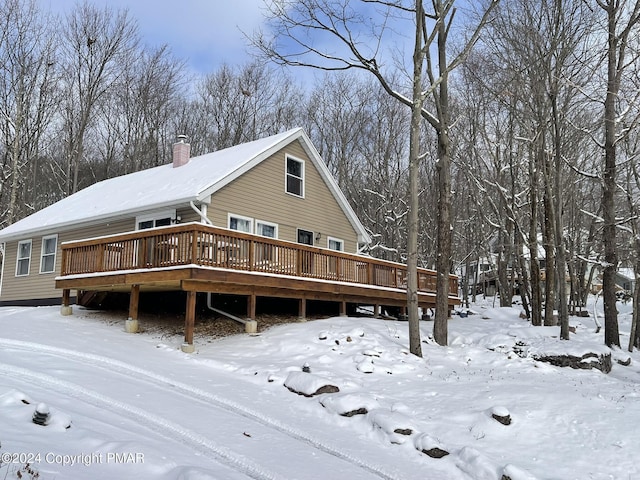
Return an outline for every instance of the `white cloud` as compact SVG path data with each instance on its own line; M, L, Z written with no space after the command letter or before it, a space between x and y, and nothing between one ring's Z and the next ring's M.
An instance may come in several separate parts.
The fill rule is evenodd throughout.
M263 0L182 0L178 2L172 0L90 0L90 2L100 7L107 5L114 9L127 8L133 18L138 21L143 43L152 46L168 44L176 57L186 60L192 69L199 73L208 73L213 71L222 63L236 64L243 63L248 60L247 45L243 32L250 35L263 21L262 10ZM76 4L75 0L40 0L41 8L58 13L68 12Z

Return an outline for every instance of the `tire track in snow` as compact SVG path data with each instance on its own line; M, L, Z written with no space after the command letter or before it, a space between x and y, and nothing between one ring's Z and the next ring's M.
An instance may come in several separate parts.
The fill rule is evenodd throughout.
M177 436L184 442L206 455L212 455L219 462L256 480L275 480L282 477L269 472L251 460L235 453L213 442L209 439L195 432L134 406L122 402L76 384L31 370L0 362L0 375L15 378L20 380L29 379L41 387L51 389L68 396L73 397L97 407L126 417L138 424L148 428L175 442Z
M296 440L307 444L327 454L359 467L377 477L387 480L400 480L397 476L389 473L379 466L370 465L370 462L340 451L333 447L285 424L280 421L248 408L243 405L193 386L172 379L163 375L114 359L84 352L79 352L63 348L32 342L0 338L0 345L32 352L37 351L67 358L74 358L99 368L106 369L110 372L125 375L124 370L146 378L148 382L162 387L169 386L173 387L172 391L186 396L192 400L197 399L203 402L212 404L231 413L242 416L286 435Z

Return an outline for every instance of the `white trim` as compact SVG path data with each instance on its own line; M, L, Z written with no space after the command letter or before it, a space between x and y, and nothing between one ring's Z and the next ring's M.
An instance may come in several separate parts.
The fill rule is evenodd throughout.
M261 220L256 219L255 222L255 230L254 230L257 235L264 236L268 238L271 238L278 239L279 232L278 231L278 224ZM274 227L274 237L269 237L261 234L259 229L258 226L260 224L267 226Z
M40 265L39 274L46 274L55 273L56 267L57 254L58 244L58 235L56 234L44 236L42 238L40 257ZM55 246L54 250L52 254L48 254L47 256L53 255L53 269L49 271L43 271L43 267L45 255L45 242L50 239L55 239Z
M253 233L254 229L254 220L253 218L231 213L229 212L227 215L228 219L227 222L227 228L237 231L243 232L243 230L233 229L231 227L231 218L234 218L248 222L250 228L250 232L244 232L245 233Z
M344 240L337 238L328 236L327 239L327 248L336 251L344 252L345 250L345 244ZM339 243L341 248L339 250L335 249L332 249L330 246L331 241L338 243Z
M135 217L135 230L139 230L139 224L143 222L150 221L156 221L160 219L168 218L172 219L172 224L176 218L176 209L167 209L163 210L159 210L141 215Z
M306 184L306 168L305 161L301 159L287 153L285 156L285 193L292 196L300 198L305 198ZM299 178L301 181L301 195L288 191L288 182L289 174L294 178ZM290 159L301 164L301 178L288 173L288 163L289 159Z
M33 253L33 243L31 238L27 240L22 240L18 242L17 247L16 258L16 262L15 277L25 277L30 275L31 258ZM19 257L20 251L20 244L26 244L29 243L29 249L28 266L26 274L18 274L18 268L20 260L23 260L27 257L23 258Z

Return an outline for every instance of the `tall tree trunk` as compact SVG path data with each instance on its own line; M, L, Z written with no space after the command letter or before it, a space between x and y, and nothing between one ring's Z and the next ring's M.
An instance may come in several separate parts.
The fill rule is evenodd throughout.
M436 289L437 293L434 326L434 339L440 345L448 345L449 289L449 277L451 266L451 250L452 246L451 237L451 174L450 170L451 158L451 150L449 132L450 123L449 119L448 72L446 53L447 31L444 12L444 6L440 0L433 2L438 16L441 20L437 26L438 32L438 62L441 80L436 88L437 92L436 96L439 124L437 131L438 149L438 161L437 165L438 181L437 248L436 268L437 274ZM423 3L419 0L417 4Z
M541 312L542 298L540 286L541 277L540 266L538 258L537 220L538 218L538 165L541 163L538 158L543 149L542 145L535 145L535 150L530 161L529 166L530 191L529 195L530 203L530 219L528 241L528 245L530 257L531 301L531 321L533 325L538 326L542 325L542 316ZM542 142L539 137L536 143Z
M413 101L411 111L410 138L409 167L409 208L407 277L407 298L410 350L415 355L422 357L418 310L417 248L418 240L418 185L420 150L420 128L422 120L422 108L423 104L422 81L423 56L422 51L422 36L424 16L421 1L416 1L416 31L413 58Z
M556 96L554 95L552 99L552 107L554 127L555 149L555 153L554 202L555 206L554 216L555 224L556 270L558 282L558 317L560 325L560 339L569 340L569 327L566 280L567 272L567 266L566 251L564 239L562 188L562 148L560 122Z
M603 226L604 261L603 278L604 322L605 325L604 342L607 346L620 346L615 289L615 276L618 264L616 238L615 197L616 187L616 111L615 104L619 89L618 66L618 38L616 32L617 1L611 0L607 3L608 27L607 78L607 91L605 101L604 123L605 129L605 139L604 143L605 159L602 196Z
M554 232L555 224L554 217L553 194L552 190L551 157L548 153L544 155L544 198L543 202L544 206L543 234L545 253L545 305L544 326L555 326L557 321L555 316L556 304L556 279L555 236Z
M636 261L634 267L634 274L635 280L633 292L633 305L634 305L632 317L632 324L628 348L628 352L632 352L634 347L640 347L640 328L638 328L638 323L640 319L640 294L640 237L636 232L634 243L636 257Z

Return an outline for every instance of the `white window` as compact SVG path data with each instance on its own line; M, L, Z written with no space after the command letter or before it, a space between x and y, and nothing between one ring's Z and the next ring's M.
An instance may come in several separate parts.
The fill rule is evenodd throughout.
M286 192L300 197L304 197L304 161L288 156L286 158Z
M17 262L16 271L16 276L25 276L29 275L30 267L30 262L32 243L31 239L27 240L18 242Z
M247 233L253 233L253 219L249 217L245 217L233 214L228 214L228 228L230 229L239 231Z
M42 237L41 263L40 266L40 273L51 273L55 271L56 256L57 244L57 235Z
M136 218L136 229L139 230L153 228L163 226L171 225L176 217L176 210L168 210L145 215Z
M267 237L274 238L278 238L278 225L268 222L256 220L256 234Z
M332 237L328 237L328 248L332 250L340 251L344 251L344 241L340 239L337 239Z

